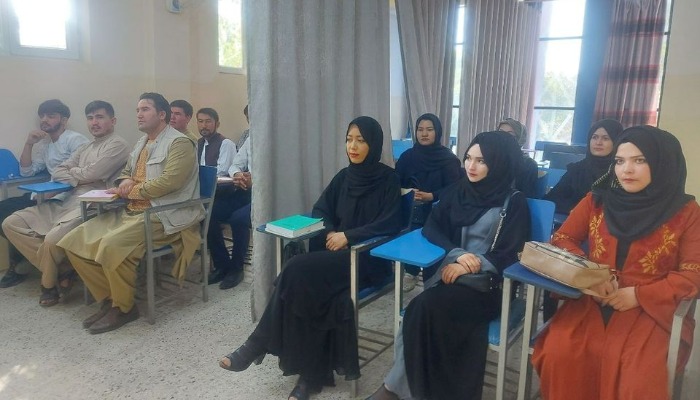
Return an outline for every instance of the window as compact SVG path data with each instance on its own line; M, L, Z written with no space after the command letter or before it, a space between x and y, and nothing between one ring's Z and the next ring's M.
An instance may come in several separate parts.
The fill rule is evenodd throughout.
M79 55L75 11L73 0L11 0L8 25L8 38L10 42L10 50L12 54L30 56L77 59Z
M531 139L569 143L571 139L579 65L585 7L585 0L549 1L542 4L542 17L540 27L540 32L533 118Z
M453 99L453 107L451 119L450 143L453 147L456 143L456 139L458 135L459 124L460 102L461 81L464 38L465 10L465 6L461 4L458 10L458 18L456 30L454 54L454 63L455 61L454 70Z
M668 45L668 41L670 29L670 22L673 0L667 0L666 7L665 16L664 35L662 43L662 49L661 49L659 74L660 78L658 82L656 90L657 96L657 100L656 125L658 125L659 109L663 84L663 81L665 76L666 58Z
M219 64L222 72L244 73L244 61L243 32L241 0L218 0L218 34Z

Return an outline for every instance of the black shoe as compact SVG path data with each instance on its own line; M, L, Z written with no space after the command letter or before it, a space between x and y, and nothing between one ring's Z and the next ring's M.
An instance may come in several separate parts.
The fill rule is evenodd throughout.
M223 363L223 358L219 362L220 367L232 371L238 372L246 370L252 363L259 365L263 360L266 353L265 351L254 344L249 339L235 351L224 357L230 361L228 366Z
M221 290L230 289L236 287L240 283L241 283L244 277L244 274L242 270L235 270L237 271L232 271L227 274L221 282L219 286Z
M224 279L227 274L227 270L217 269L215 270L209 274L208 279L208 284L214 284L219 283Z
M26 274L20 274L15 271L14 268L8 269L8 270L0 281L0 288L8 288L17 285L25 280L27 276Z

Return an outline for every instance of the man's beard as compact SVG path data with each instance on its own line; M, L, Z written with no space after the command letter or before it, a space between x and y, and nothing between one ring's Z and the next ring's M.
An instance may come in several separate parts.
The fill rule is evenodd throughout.
M42 124L41 130L49 134L55 133L59 131L61 127L61 123L60 122L52 126L52 125L45 123L47 124ZM48 127L44 128L44 125L48 125Z

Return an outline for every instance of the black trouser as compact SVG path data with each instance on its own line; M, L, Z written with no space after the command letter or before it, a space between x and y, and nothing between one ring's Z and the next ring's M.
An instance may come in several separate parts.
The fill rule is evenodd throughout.
M208 232L208 245L213 263L214 269L229 272L243 269L243 262L249 247L251 223L250 219L251 209L251 195L250 190L235 189L231 186L217 190ZM228 223L231 227L233 243L233 248L231 254L227 250L220 223Z

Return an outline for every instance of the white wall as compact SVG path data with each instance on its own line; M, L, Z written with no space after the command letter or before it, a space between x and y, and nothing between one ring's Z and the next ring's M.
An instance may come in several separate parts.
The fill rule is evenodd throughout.
M113 104L118 118L117 131L133 144L141 134L136 128L134 111L139 95L147 90L161 93L170 101L180 98L190 101L195 108L214 107L221 115L221 132L235 140L247 126L242 110L247 102L246 75L225 74L218 72L217 33L217 0L190 1L180 14L168 13L163 0L76 0L79 12L81 37L81 60L67 60L21 57L0 52L0 146L19 154L29 131L37 127L37 106L42 101L51 98L59 98L71 108L70 128L86 134L84 107L90 100L103 99ZM0 0L6 13L9 0ZM196 130L194 117L189 129Z
M696 0L674 0L665 77L660 108L659 127L676 135L682 144L688 168L686 191L700 197L700 160L697 156L700 152L700 136L698 132L698 108L700 104L700 53L698 53L697 39L700 35L700 26L697 22L700 17L700 10ZM693 351L684 383L683 400L696 399L700 397L700 363L700 326L696 326ZM696 312L696 320L700 319L700 307Z

